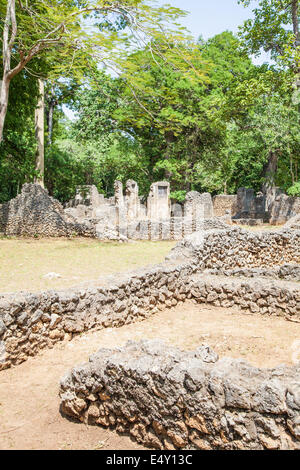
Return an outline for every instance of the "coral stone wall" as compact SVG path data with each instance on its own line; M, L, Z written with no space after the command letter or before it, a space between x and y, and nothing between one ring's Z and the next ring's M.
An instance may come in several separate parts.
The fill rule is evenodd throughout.
M47 191L37 184L26 184L23 185L21 194L7 203L0 205L0 231L7 235L18 235L33 236L38 235L50 237L70 236L75 233L79 235L91 237L95 237L95 228L86 224L80 224L75 221L68 219L65 214L63 208L59 202L48 195Z
M233 216L236 214L237 208L237 195L216 195L213 199L213 211L215 216L222 216L226 215L227 211Z
M227 230L213 230L206 232L197 232L187 237L176 245L171 252L167 259L189 258L194 257L198 266L199 270L214 268L215 269L230 269L242 267L267 267L278 266L291 263L300 264L300 231L289 229L274 231L251 232L237 228L231 228Z
M283 366L269 370L255 368L242 361L226 358L220 359L207 347L203 346L193 352L182 352L177 349L165 346L161 341L144 341L140 343L128 343L126 347L115 350L101 350L91 358L89 363L74 368L61 380L60 391L62 412L83 422L114 428L120 432L127 432L140 443L152 448L173 450L178 449L300 449L300 366L288 368Z
M300 212L299 214L291 218L284 226L284 228L296 230L300 230Z
M35 355L42 349L52 347L56 342L71 338L81 332L110 327L117 327L143 319L165 308L170 308L187 299L194 299L199 303L207 303L226 308L237 306L241 311L271 315L278 315L296 321L300 321L300 292L299 283L283 283L279 280L226 278L200 274L192 275L198 266L181 264L177 266L164 266L116 281L110 286L98 286L84 290L69 290L58 292L51 291L39 294L4 296L0 299L0 370L18 364Z
M148 220L128 223L124 226L117 226L117 233L124 236L130 239L143 240L181 240L186 236L200 230L227 229L229 225L227 217L221 218L215 217L197 220L196 218L192 219L183 217L181 218L171 218L167 221L161 222L157 222Z
M56 342L72 338L72 336L95 328L116 327L142 319L156 312L159 305L169 307L177 305L178 301L186 299L186 294L182 294L178 291L185 285L185 280L193 268L186 264L171 265L158 266L125 276L108 278L98 285L83 289L68 289L64 291L51 291L34 294L23 293L2 295L0 299L0 370L23 362L30 356L36 355L41 349L52 347Z
M248 267L240 268L236 268L228 270L220 269L211 269L205 270L205 273L215 275L224 275L228 277L234 276L241 277L247 277L251 278L258 277L262 278L264 277L274 279L284 279L293 281L300 282L300 265L290 264L285 264L281 266L276 266L272 268L246 268Z
M285 282L278 280L233 278L209 275L202 271L213 268L225 275L227 270L240 267L259 267L280 265L288 262L299 263L300 249L300 232L295 230L254 234L238 229L203 232L189 236L172 251L168 262L127 275L106 278L100 283L84 289L68 289L64 291L51 291L34 294L5 294L0 297L0 370L25 361L30 356L34 356L43 348L50 347L57 342L94 328L117 327L145 318L163 308L173 307L186 299L194 298L200 303L211 303L216 306L229 307L236 305L240 308L256 313L279 315L299 320L300 312L300 287L298 282ZM290 267L288 271L290 278L296 278L298 270Z
M104 349L90 359L90 363L73 369L61 382L61 406L64 413L85 422L116 428L119 432L128 432L139 442L147 446L162 449L300 449L300 367L280 367L270 370L263 370L252 367L241 361L219 358L207 347L202 347L192 353L184 353L156 342L144 342L113 351ZM235 229L203 231L189 236L174 249L165 263L127 275L109 277L91 287L29 294L23 293L0 296L0 370L19 364L46 347L51 348L57 341L70 340L75 335L89 330L120 326L146 318L159 310L172 307L189 299L226 308L236 306L242 311L266 315L279 315L292 321L300 322L300 283L276 279L236 277L227 275L233 269L261 269L261 276L269 265L269 276L285 268L289 262L288 276L292 279L297 277L300 252L300 230L283 230L276 232L253 233ZM219 271L221 275L208 275L207 270Z
M283 224L291 218L295 216L300 213L300 197L290 197L284 194L278 196L271 202L269 210L270 212L270 224L277 225Z

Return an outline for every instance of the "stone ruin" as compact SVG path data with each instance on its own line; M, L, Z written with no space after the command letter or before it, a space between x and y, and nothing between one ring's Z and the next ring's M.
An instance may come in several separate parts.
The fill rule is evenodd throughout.
M95 193L96 188L92 186L93 198L89 196L88 201L92 200L96 201L87 208L83 201L72 214L79 222L81 216L89 211L91 219L94 215L101 219L101 228L106 220L106 230L128 238L147 240L164 239L178 240L187 235L203 229L224 228L229 224L257 225L270 223L276 225L284 224L292 217L300 213L300 198L287 196L277 189L269 190L267 195L261 192L255 194L254 189L240 188L236 195L217 195L213 199L209 193L200 194L196 191L188 192L183 203L171 203L170 196L170 183L162 181L152 184L147 199L140 198L138 184L132 180L128 180L123 194L123 185L120 181L115 181L115 197L108 199L103 197L99 200Z
M300 213L300 198L291 198L276 189L266 195L262 193L255 194L252 189L240 188L237 195L217 195L213 199L209 193L201 194L195 191L188 192L183 203L172 204L170 197L170 183L162 181L152 184L147 198L140 197L137 183L133 180L127 180L124 192L122 182L115 181L115 193L113 197L105 198L94 185L78 187L74 198L63 207L58 201L48 195L47 191L36 184L24 184L20 195L7 203L0 205L0 231L7 235L42 236L53 237L78 235L98 238L104 240L128 241L128 239L141 240L180 240L186 236L200 230L223 229L232 224L257 225L264 223L282 224Z
M101 349L85 363L70 370L60 381L61 412L68 416L90 425L97 425L130 434L133 439L147 447L164 450L188 449L193 450L251 450L300 449L300 363L290 367L280 365L272 369L262 369L249 365L246 361L219 357L206 344L191 352L185 352L165 344L159 340L128 342L125 347L114 349ZM226 229L198 232L187 237L173 249L165 265L134 278L130 291L141 299L148 289L151 302L140 304L139 313L144 308L150 313L162 302L170 308L190 297L198 302L227 308L237 305L243 310L253 313L284 316L292 321L300 321L300 290L297 282L284 283L275 277L279 266L299 266L300 232L286 229L275 232L250 233L239 228ZM269 267L268 279L249 280L241 273L237 279L230 276L229 271L237 267L261 269ZM218 281L218 277L206 274L208 268L221 269L228 275ZM124 281L119 281L119 290L126 289Z
M128 433L138 442L148 447L162 449L300 449L300 364L289 367L283 365L270 369L262 369L251 366L244 361L218 357L206 344L191 352L184 352L166 345L159 341L143 342L112 350L102 349L85 364L75 367L62 378L60 388L61 410L63 414L87 423L107 427ZM164 309L173 307L187 300L224 308L238 307L241 312L281 317L289 321L300 322L299 266L300 262L300 230L285 227L277 231L249 232L238 227L229 226L221 230L209 230L193 233L179 242L162 264L142 269L133 273L107 277L90 286L32 294L24 292L0 295L0 370L19 364L60 341L70 340L77 335L95 329L116 327L140 321Z
M67 217L61 204L56 200L48 195L47 191L37 184L25 184L22 188L21 194L7 203L0 205L0 231L7 235L20 235L33 237L37 235L48 237L72 236L75 235L91 237L95 237L95 229L93 225L87 222L79 222L71 217Z
M91 357L89 362L75 368L62 378L60 386L61 410L66 415L91 425L99 425L127 433L138 442L148 447L163 450L189 449L194 450L251 450L300 449L300 428L299 421L300 367L279 367L272 370L258 369L241 360L226 358L221 359L205 344L193 352L184 352L166 345L160 341L143 341L139 343L130 342L124 347L116 350L102 349Z
M139 196L139 189L137 183L133 180L127 180L124 193L122 182L116 181L114 186L115 192L114 197L107 199L103 197L98 198L96 188L91 186L87 196L88 187L83 187L84 194L80 197L81 188L78 188L76 198L68 203L65 210L67 214L75 218L78 222L91 223L95 224L97 234L99 238L110 238L109 234L113 234L112 238L150 240L165 240L180 239L189 234L201 229L224 228L232 221L225 217L214 217L213 203L210 193L203 194L193 191L187 194L184 204L171 204L170 193L170 184L164 181L153 183L148 196L145 200Z
M299 198L290 198L283 194L275 194L266 211L266 196L242 188L236 196L216 196L213 202L210 194L188 193L183 205L170 203L170 188L168 183L159 182L152 185L147 204L139 197L137 184L129 179L123 192L122 182L115 182L115 196L106 200L93 185L77 189L75 197L65 208L38 185L25 184L16 198L0 206L0 230L8 235L83 236L117 239L138 238L181 239L163 263L131 273L108 277L90 286L37 293L0 294L0 371L19 364L60 342L94 329L117 327L142 320L164 309L171 308L188 300L217 307L229 308L238 307L241 312L281 317L295 323L300 323L300 225ZM61 412L84 423L107 427L128 433L138 442L151 448L164 449L300 449L300 363L290 367L283 365L270 369L256 368L241 360L219 358L206 344L191 352L184 352L156 340L135 343L113 350L101 349L85 364L73 368L62 379L60 385ZM232 218L237 221L265 220L288 221L284 227L276 231L250 232L228 224Z
M254 190L249 188L241 188L237 191L237 195L218 195L214 197L214 212L216 216L221 216L230 213L233 223L244 225L259 225L263 224L280 225L284 224L291 218L300 213L300 198L287 196L283 191L277 188L270 188L267 193L259 192L255 194Z

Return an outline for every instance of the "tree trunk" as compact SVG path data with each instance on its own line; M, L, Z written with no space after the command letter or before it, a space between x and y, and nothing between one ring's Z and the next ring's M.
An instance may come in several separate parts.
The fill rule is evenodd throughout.
M3 139L3 132L6 114L8 105L9 93L10 80L4 74L3 79L0 83L0 143Z
M55 103L52 99L49 104L48 113L48 145L52 145L53 126L53 119Z
M17 33L17 28L15 8L15 0L8 0L6 8L6 15L3 28L2 47L3 73L3 77L1 82L0 97L0 143L3 139L3 132L6 115L7 111L9 94L9 90L11 78L10 74L11 62L11 55L13 46ZM10 36L11 31L11 38Z
M53 83L51 85L51 89L50 94L46 93L47 110L46 114L47 118L47 131L48 135L47 140L49 146L52 145L53 131L53 121L55 106L57 106L58 102L58 101L55 96L55 91Z
M299 23L299 12L298 14L299 9L298 4L298 0L293 0L292 3L292 12L293 30L295 37L296 47L299 46L300 46L300 42Z
M278 155L276 151L270 151L268 159L268 161L265 166L263 171L263 175L265 179L265 181L263 185L263 192L267 189L274 188L275 186L275 176L277 171L278 165Z
M275 176L277 171L278 165L278 155L276 151L270 151L268 161L265 166L263 174L264 174L265 181L262 187L262 191L265 196L265 211L269 211L271 205L274 199L276 191L275 182Z
M291 6L292 10L292 14L293 30L295 37L295 48L296 48L300 47L300 42L299 21L299 11L298 0L293 0ZM295 67L296 77L295 83L294 87L298 93L300 89L300 66L299 62L297 62Z
M224 187L223 192L224 190L224 195L227 195L227 181L224 181Z
M35 179L35 183L39 184L44 188L44 85L43 81L39 79L39 96L38 103L37 107L35 111L35 134L37 142L36 163L36 168L35 168L38 173Z

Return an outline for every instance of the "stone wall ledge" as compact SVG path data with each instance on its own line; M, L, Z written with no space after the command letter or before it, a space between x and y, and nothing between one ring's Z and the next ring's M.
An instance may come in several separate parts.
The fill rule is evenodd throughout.
M243 311L250 312L254 314L258 314L280 316L290 321L300 322L300 284L297 282L267 279L258 277L254 279L218 276L206 275L193 275L190 279L190 288L191 296L199 303L207 303L219 307L229 308L236 307Z
M265 283L265 279L274 279L292 281L296 282L300 282L300 264L284 264L280 266L274 266L270 268L251 268L245 267L230 269L211 269L204 271L205 273L215 275L231 276L253 278L263 278Z
M61 411L65 414L86 423L112 428L121 433L129 433L136 441L150 448L165 449L200 449L204 450L217 449L259 450L266 449L300 449L300 366L290 367L282 366L272 369L258 369L243 361L226 358L218 360L218 356L205 345L192 352L183 352L158 340L137 343L129 342L125 347L112 350L102 349L90 358L89 363L75 367L60 380Z

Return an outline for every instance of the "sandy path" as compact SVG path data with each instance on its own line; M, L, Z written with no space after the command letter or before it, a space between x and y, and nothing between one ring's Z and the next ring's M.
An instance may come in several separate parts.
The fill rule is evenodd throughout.
M241 314L236 310L194 305L191 301L173 309L161 312L142 322L125 326L118 329L107 329L79 336L69 343L61 343L20 365L14 368L0 372L0 449L138 449L138 445L125 436L120 436L112 431L69 421L59 414L58 386L60 378L69 368L88 359L89 355L95 352L101 347L111 347L123 345L130 339L139 340L143 338L160 338L183 349L193 349L204 343L209 344L221 356L228 356L245 359L250 362L261 367L272 367L281 363L292 364L300 359L300 324L288 322L280 318Z

